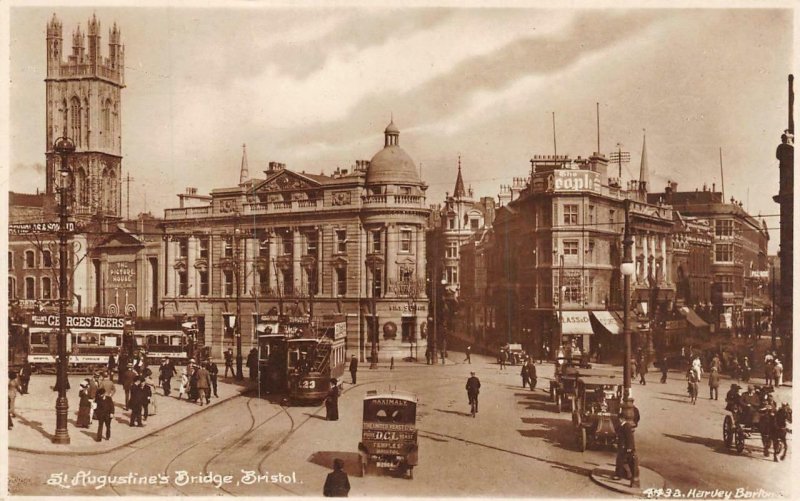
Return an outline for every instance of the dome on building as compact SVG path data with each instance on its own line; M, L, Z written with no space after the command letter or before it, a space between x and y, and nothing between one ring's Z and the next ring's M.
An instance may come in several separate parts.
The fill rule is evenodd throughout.
M392 120L385 130L385 147L374 155L370 162L366 175L366 184L420 184L421 180L414 162L411 158L399 145L399 130Z

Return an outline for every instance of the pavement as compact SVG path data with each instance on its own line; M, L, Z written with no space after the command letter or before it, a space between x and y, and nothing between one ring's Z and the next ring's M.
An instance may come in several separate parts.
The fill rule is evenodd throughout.
M76 428L79 385L88 375L69 375L70 389L67 394L69 404L68 421L69 444L54 444L52 440L55 430L55 405L57 393L51 389L55 382L55 375L32 375L27 395L18 395L16 399L16 413L13 430L9 430L9 450L47 454L86 455L103 454L131 444L167 428L188 417L204 411L238 395L250 388L248 380L237 382L232 378L218 378L218 399L212 395L210 404L202 406L188 401L185 394L181 400L177 398L178 378L173 378L171 396L164 396L161 387L153 390L157 409L155 413L151 402L149 419L143 422L143 427L129 427L131 410L124 410L124 392L120 384L116 384L116 392L114 396L115 412L112 422L110 440L95 441L98 424L94 420L88 429Z

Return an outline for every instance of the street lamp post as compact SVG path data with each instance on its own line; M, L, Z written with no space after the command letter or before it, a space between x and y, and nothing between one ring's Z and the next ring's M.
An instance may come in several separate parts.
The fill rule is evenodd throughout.
M620 475L622 467L621 458L631 466L631 487L639 487L639 471L633 431L636 426L634 400L631 395L631 335L629 321L631 277L634 273L634 265L632 257L632 247L633 241L630 233L629 222L629 207L630 201L625 199L625 221L623 241L623 258L621 266L621 272L624 278L623 285L623 326L625 345L625 357L623 363L623 388L622 418L624 422L620 433L621 437L618 441L617 469L616 474Z
M67 201L70 172L68 161L69 155L75 151L75 144L68 137L61 137L55 142L54 149L61 157L59 198L59 322L57 379L58 395L56 402L56 429L52 442L56 444L70 444L68 429L68 412L69 406L66 394L67 379L66 318L66 303L68 295L67 280L67 234L68 206Z

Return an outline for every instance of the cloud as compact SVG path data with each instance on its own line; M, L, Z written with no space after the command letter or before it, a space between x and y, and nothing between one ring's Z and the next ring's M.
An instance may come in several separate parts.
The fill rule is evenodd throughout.
M41 191L45 189L45 180L46 168L44 163L15 163L12 168L9 177L9 189L12 191L30 193L35 192L37 189Z

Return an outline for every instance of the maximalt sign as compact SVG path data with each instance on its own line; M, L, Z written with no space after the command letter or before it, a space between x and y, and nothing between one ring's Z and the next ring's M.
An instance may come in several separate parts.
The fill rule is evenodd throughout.
M24 235L42 233L56 233L60 230L60 226L59 222L40 222L36 223L8 224L9 235ZM67 222L64 229L68 232L72 232L76 231L76 226L74 222Z
M90 316L66 315L66 327L81 328L98 328L123 329L125 325L125 318L120 317ZM52 327L57 328L60 326L59 315L31 315L31 325L41 327Z

